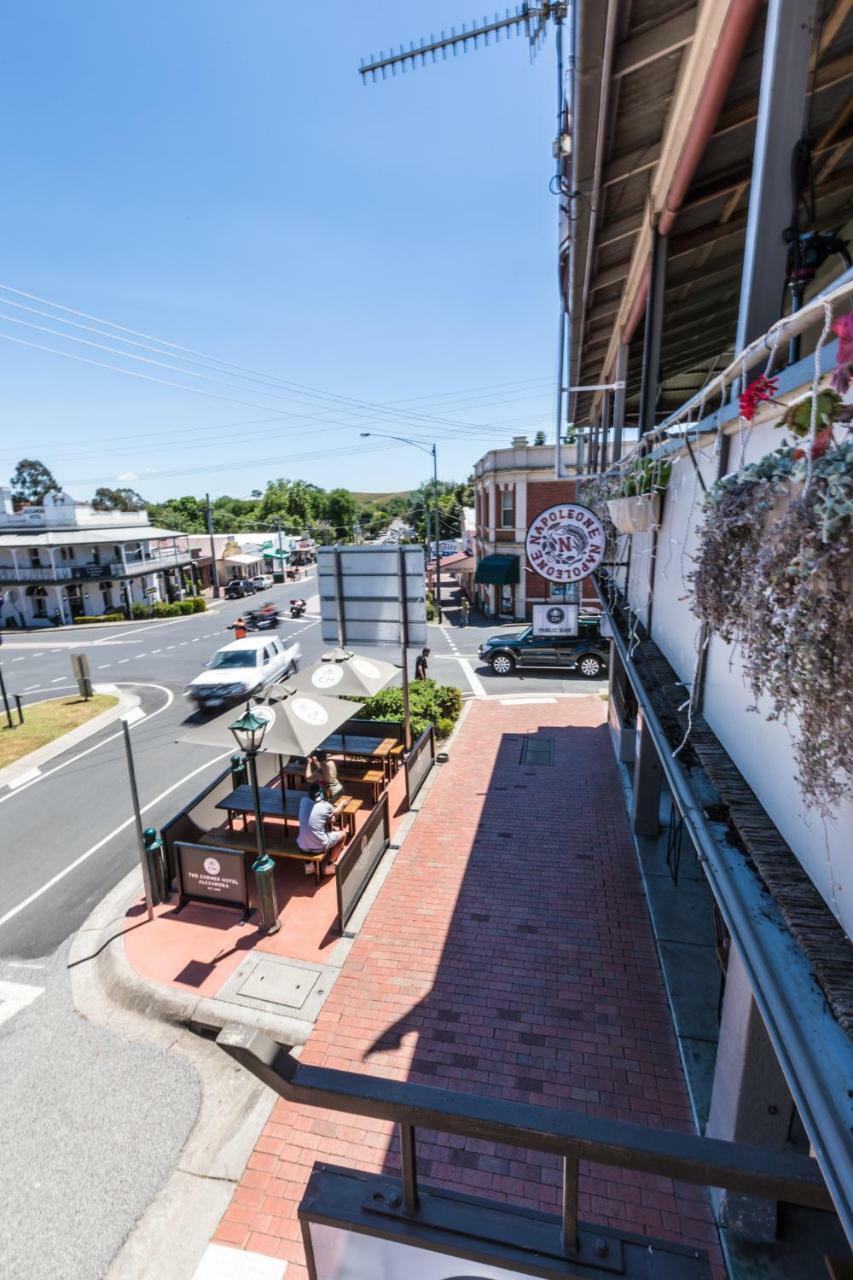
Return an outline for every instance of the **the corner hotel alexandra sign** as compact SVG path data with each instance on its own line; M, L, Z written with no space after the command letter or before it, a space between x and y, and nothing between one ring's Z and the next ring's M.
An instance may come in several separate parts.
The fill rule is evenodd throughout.
M579 504L566 503L549 507L536 516L528 529L526 537L526 553L532 569L543 578L555 583L572 583L585 578L597 568L603 558L605 547L605 536L602 524L593 511Z

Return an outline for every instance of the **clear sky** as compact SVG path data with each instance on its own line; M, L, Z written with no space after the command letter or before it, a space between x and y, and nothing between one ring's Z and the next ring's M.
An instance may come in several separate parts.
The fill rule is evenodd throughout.
M408 488L429 474L429 461L412 448L359 438L368 429L438 440L441 475L462 479L485 448L541 426L552 432L556 330L556 199L548 192L555 107L554 33L532 67L523 37L363 87L355 69L364 55L473 20L466 0L293 3L286 0L30 0L5 6L0 38L1 284L229 363L217 367L139 336L136 347L102 336L100 324L0 288L0 484L21 455L40 457L75 497L86 498L98 484L130 484L151 499L206 491L244 496L279 475L373 491ZM21 344L30 343L161 379L153 382ZM251 380L232 365L262 373Z

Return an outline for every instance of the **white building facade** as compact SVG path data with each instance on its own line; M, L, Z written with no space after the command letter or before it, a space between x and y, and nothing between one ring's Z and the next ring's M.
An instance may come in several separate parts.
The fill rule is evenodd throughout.
M78 617L115 613L130 614L133 605L177 600L194 591L192 559L186 534L150 526L147 512L99 511L60 492L47 493L41 505L15 510L9 489L0 488L0 625L8 629L68 624Z

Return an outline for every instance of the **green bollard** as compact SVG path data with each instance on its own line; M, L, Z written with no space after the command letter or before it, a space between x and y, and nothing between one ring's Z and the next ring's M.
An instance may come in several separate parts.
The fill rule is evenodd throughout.
M248 783L247 765L245 757L239 752L233 754L230 759L230 763L232 778L232 782L235 789Z
M153 903L157 905L168 901L170 897L170 886L163 840L158 835L156 829L149 827L143 832L143 836Z
M275 862L269 855L265 854L257 857L251 866L255 876L257 898L261 929L269 934L276 933L281 927L279 919L275 883Z

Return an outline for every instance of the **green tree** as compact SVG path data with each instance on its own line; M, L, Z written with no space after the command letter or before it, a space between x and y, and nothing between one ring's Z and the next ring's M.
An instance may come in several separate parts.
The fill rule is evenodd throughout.
M536 446L541 446L546 444L546 434L544 430L540 430L535 433L533 444Z
M40 505L48 492L60 492L60 486L48 468L41 461L25 458L19 461L11 478L12 495L15 506Z
M354 524L358 514L357 504L349 490L338 488L327 493L323 519L334 528L336 538L342 539L351 537Z
M130 488L123 488L113 489L106 487L99 487L96 491L92 503L93 508L100 511L120 511L129 512L143 510L146 506L145 501L138 492Z

